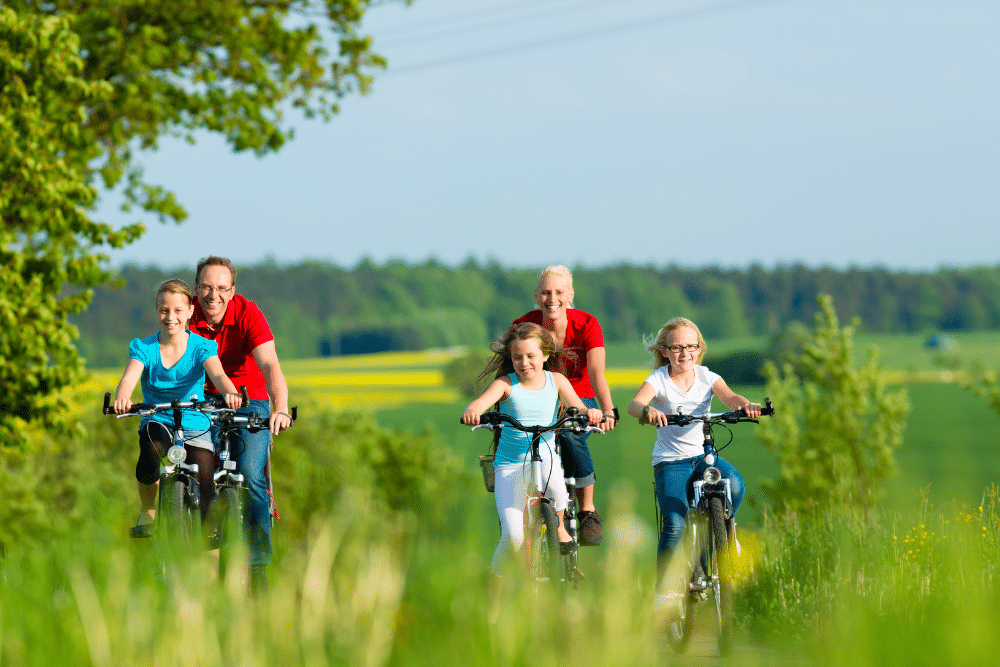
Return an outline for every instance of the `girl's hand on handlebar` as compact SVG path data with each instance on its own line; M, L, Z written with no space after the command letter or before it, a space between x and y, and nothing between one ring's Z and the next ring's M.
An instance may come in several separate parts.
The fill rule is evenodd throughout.
M232 392L224 394L224 402L227 408L234 409L239 409L242 405L242 397L240 393L236 392Z
M593 426L601 426L601 423L604 418L604 414L601 410L594 408L589 408L586 410L586 414L589 424Z
M660 427L668 425L668 416L663 412L651 406L648 406L648 410L646 416L648 422L656 427Z
M475 426L480 424L480 415L478 412L470 410L466 410L463 414L461 418L461 423L465 425L471 426Z
M126 398L118 399L116 398L113 404L113 411L119 415L128 413L130 411L132 404L130 398Z

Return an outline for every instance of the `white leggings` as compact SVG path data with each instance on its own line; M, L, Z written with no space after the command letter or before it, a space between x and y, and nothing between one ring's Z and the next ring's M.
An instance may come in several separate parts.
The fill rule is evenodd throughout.
M527 483L531 473L530 462L501 465L495 468L495 499L501 527L501 536L493 558L492 569L496 572L510 553L518 551L524 540L524 512L527 502ZM563 469L558 458L547 454L543 450L542 463L542 481L545 497L550 498L556 511L563 511L567 506L568 497L564 481Z

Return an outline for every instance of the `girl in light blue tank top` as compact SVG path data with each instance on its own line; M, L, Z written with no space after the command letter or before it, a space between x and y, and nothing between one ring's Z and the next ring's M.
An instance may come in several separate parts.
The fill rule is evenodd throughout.
M480 376L480 380L494 374L496 378L481 395L468 405L460 420L467 425L480 424L480 414L498 402L500 411L510 415L524 425L550 425L555 422L560 400L586 414L591 424L598 425L603 417L601 410L587 408L562 373L561 359L554 341L548 331L536 324L525 323L512 327L491 346L495 356ZM492 568L495 574L511 552L519 552L524 541L523 514L527 504L527 478L530 474L530 436L512 429L502 429L494 464L496 504L501 526L500 541L494 553ZM571 541L561 521L568 501L560 459L554 455L554 434L547 434L540 448L545 494L552 502L560 521L559 538L561 542Z

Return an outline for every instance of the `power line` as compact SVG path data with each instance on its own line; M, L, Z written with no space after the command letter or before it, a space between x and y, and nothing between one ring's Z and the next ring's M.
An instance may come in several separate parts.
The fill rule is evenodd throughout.
M782 4L793 0L744 0L740 2L728 2L652 15L615 24L577 31L536 40L528 40L488 49L458 54L394 69L391 65L385 76L412 74L454 65L460 65L580 41L598 38L620 33L640 30L666 23L679 22L715 15L734 13L769 5Z
M536 2L520 10L498 18L484 19L482 14L469 15L461 26L449 26L433 25L416 34L395 39L391 38L378 40L378 45L392 47L408 44L433 41L466 35L470 33L491 30L508 25L540 20L553 16L597 9L605 9L637 0L588 0L584 2L566 3L555 6L539 6Z
M459 13L435 19L427 19L398 26L378 30L380 35L390 37L430 28L439 28L450 23L461 23L491 15L505 12L509 10L520 11L527 9L536 8L543 4L542 0L529 0L502 4ZM554 0L557 3L566 0ZM548 0L551 4L552 0Z

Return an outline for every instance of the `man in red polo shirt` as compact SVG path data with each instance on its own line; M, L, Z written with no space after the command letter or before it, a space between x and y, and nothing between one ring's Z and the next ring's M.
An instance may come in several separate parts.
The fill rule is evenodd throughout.
M272 551L270 534L271 524L270 505L265 470L268 459L271 437L290 426L287 384L280 367L272 334L265 318L256 304L235 293L236 270L228 259L212 256L199 261L196 273L196 289L197 301L189 326L192 332L217 342L219 356L226 374L237 387L246 385L251 405L239 411L245 413L253 412L269 418L270 431L244 434L244 450L236 458L238 469L247 483L250 507L246 517L250 551L251 585L256 591L267 588L267 569ZM215 388L206 384L206 392L215 392Z

